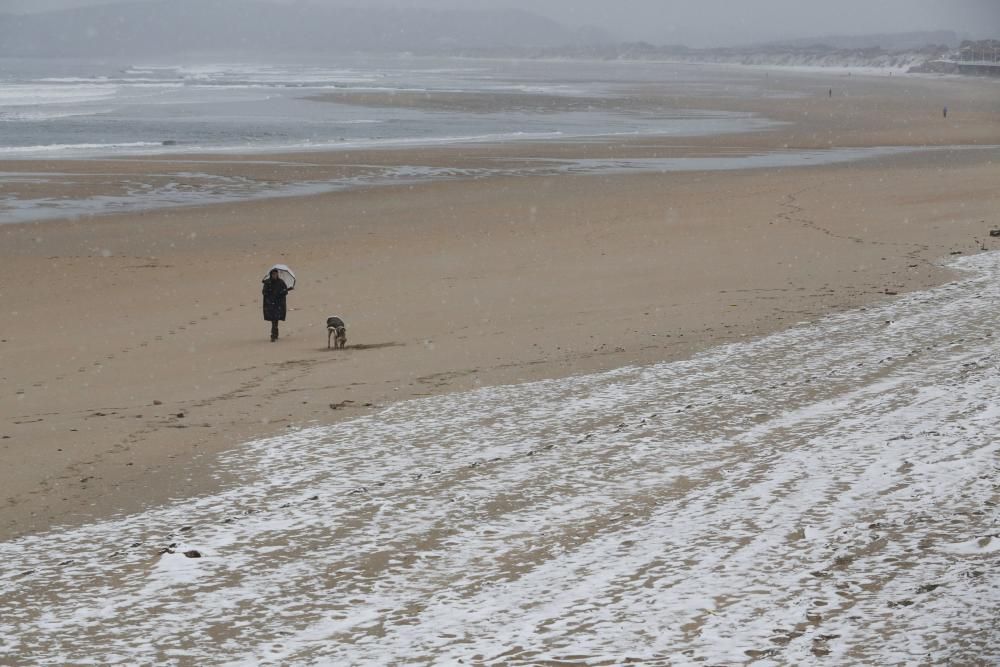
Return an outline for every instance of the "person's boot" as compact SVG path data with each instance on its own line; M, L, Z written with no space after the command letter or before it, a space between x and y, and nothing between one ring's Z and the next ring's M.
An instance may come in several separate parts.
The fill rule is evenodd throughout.
M277 322L272 322L271 337L271 342L275 342L278 338L278 331Z

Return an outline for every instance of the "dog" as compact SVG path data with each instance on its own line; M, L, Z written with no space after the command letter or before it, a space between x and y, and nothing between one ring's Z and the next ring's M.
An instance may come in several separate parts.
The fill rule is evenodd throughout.
M328 334L328 349L332 346L336 349L344 349L347 341L346 325L340 317L332 316L326 319Z

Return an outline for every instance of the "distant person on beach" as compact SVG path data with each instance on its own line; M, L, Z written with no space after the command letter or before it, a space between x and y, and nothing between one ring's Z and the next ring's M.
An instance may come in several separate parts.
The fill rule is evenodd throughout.
M286 296L290 290L280 277L277 269L272 269L267 277L262 281L263 309L263 318L271 323L271 342L275 342L279 335L278 322L286 320Z
M946 105L943 109L943 118L947 118L948 110Z

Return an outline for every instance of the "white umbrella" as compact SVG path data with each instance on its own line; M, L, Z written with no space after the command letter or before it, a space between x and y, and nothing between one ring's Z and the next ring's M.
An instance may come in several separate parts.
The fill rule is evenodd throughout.
M276 264L268 270L267 274L265 275L265 279L270 276L271 271L277 270L281 279L285 282L286 286L290 289L294 287L296 279L294 274L288 266L283 264Z

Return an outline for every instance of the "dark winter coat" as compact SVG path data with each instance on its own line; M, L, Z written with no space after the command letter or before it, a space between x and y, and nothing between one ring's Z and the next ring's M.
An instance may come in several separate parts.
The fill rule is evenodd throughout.
M262 291L263 299L263 318L267 321L284 321L286 317L286 296L289 291L284 281L279 278L272 279L269 277L262 281L263 283Z

